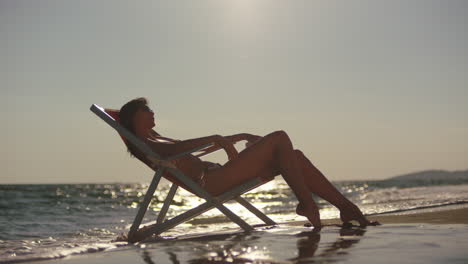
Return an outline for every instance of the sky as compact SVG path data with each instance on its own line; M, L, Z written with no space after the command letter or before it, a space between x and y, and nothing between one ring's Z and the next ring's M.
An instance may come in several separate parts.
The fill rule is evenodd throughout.
M295 145L331 180L377 180L401 174L430 169L459 170L468 169L468 1L403 0L383 1L268 1L258 0L208 1L45 1L0 0L0 140L0 183L81 183L104 182L149 182L153 172L128 154L117 134L89 110L91 103L116 109L135 97L146 97L155 111L158 132L169 137L186 139L216 134L227 135L243 132L265 135L276 130L286 130ZM226 155L220 152L207 158L217 162L226 161Z

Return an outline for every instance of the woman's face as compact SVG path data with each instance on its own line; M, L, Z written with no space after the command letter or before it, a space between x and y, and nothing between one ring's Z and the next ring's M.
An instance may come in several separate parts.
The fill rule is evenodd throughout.
M144 106L139 109L135 114L134 119L134 126L136 130L141 129L150 129L154 127L155 126L154 117L154 113L148 106Z

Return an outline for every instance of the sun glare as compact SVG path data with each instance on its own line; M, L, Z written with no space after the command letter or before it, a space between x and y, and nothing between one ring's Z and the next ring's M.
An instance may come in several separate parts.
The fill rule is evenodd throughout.
M262 8L260 8L260 1L256 0L238 0L234 1L226 1L222 3L226 3L225 9L229 19L233 26L240 30L249 30L258 26L259 19L261 15Z

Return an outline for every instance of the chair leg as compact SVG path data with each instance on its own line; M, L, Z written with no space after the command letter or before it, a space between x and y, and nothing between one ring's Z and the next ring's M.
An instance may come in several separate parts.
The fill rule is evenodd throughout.
M222 200L221 202L216 199L210 194L191 179L182 174L180 171L169 169L169 170L177 179L181 181L185 184L198 196L213 204L213 205L230 219L237 224L246 231L252 231L254 227L252 227L222 204ZM232 190L226 193L232 194L235 190Z
M156 223L158 224L163 222L164 220L171 203L175 195L178 188L179 187L175 184L172 184L172 185L168 193L163 206L161 209L161 210L158 215L157 221Z
M254 228L243 220L229 209L222 204L223 203L216 202L215 207L231 220L241 227L243 229L246 231L252 231L255 229Z
M219 209L220 208L216 206L211 202L206 202L202 204L185 212L170 219L160 224L153 225L148 229L143 231L139 234L140 240L141 240L151 235L158 235L180 224L181 223L193 218L215 207ZM251 231L254 229L244 221L236 216L238 219L234 220L233 218L229 217L231 220L240 226L246 231ZM221 211L228 217L228 213ZM233 214L230 210L226 208L226 210ZM129 240L132 242L138 242L135 240ZM240 219L240 221L237 220Z
M128 234L129 241L131 238L137 231L147 210L148 206L152 199L155 191L160 181L162 175L164 171L164 169L160 169L162 170L157 170L149 187L146 193L143 201L140 205L140 207L132 225Z
M143 239L151 235L158 235L174 227L207 211L213 208L212 203L206 202L202 204L185 212L174 217L159 224L152 225L149 229L142 231L141 230L140 239ZM130 241L133 242L138 242L136 241Z
M245 230L250 231L254 229L227 208L221 205L221 203L233 199L246 190L251 189L258 185L259 183L258 179L254 179L247 182L234 188L234 189L219 196L216 199L209 195L205 198L206 202L200 205L174 217L159 224L150 225L147 229L138 231L138 237L129 237L129 242L137 242L142 240L151 235L158 235L178 225L183 222L187 221L215 207L219 209L221 207L220 211Z
M263 221L268 225L276 225L277 223L267 216L262 212L255 207L246 200L240 196L235 199L236 201L247 209Z

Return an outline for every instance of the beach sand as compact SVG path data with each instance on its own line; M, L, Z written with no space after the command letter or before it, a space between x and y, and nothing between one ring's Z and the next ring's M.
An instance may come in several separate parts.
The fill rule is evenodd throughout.
M104 263L268 263L432 263L468 263L468 208L455 208L454 207L387 215L370 216L369 219L381 222L381 226L341 228L335 225L341 222L337 220L324 220L325 227L318 233L304 226L304 221L280 224L274 227L258 227L256 231L249 233L228 230L206 234L189 235L171 240L125 246L103 252L74 255L61 259L46 261L50 263L83 264Z

